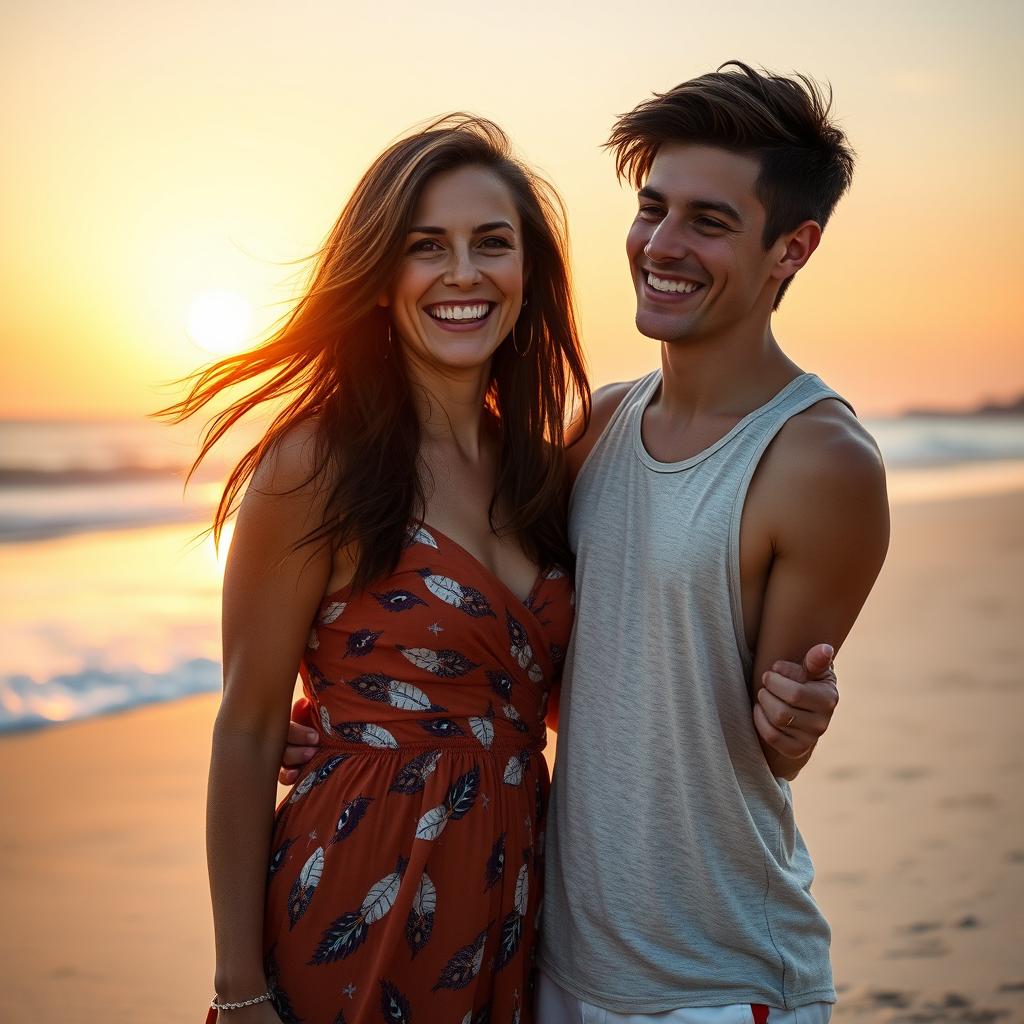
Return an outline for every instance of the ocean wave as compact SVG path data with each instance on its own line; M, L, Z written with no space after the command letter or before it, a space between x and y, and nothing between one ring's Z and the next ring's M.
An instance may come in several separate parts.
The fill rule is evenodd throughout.
M82 486L99 486L137 482L142 481L175 479L183 481L188 469L181 465L166 465L152 466L137 464L125 464L100 468L84 467L68 467L55 469L21 466L0 466L0 488L48 488Z
M35 729L112 713L154 703L170 701L193 695L219 691L221 683L221 666L210 659L198 658L183 662L164 673L149 673L137 668L114 671L86 670L73 674L55 676L45 681L37 681L26 675L14 675L0 678L0 734Z
M1024 420L1008 417L957 418L953 417L909 417L880 420L866 420L865 425L877 441L886 464L892 467L937 466L1024 458Z

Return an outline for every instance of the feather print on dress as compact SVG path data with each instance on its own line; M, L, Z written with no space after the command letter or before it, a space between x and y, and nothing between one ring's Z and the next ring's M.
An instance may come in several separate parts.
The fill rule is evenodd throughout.
M349 681L348 685L360 696L372 701L389 705L400 710L436 713L446 711L444 707L434 704L424 692L412 684L390 678L385 675L372 673L361 675Z
M339 619L347 605L345 602L330 602L323 610L320 615L319 620L321 624L328 625L332 624Z
M447 963L432 991L443 989L459 990L467 986L478 976L482 966L486 937L490 924L477 935L472 942L458 950Z
M277 873L284 864L290 848L296 842L296 838L288 838L273 852L270 862L268 873L268 881Z
M415 666L440 677L453 678L463 676L480 666L457 651L450 649L433 650L426 648L407 648L396 644L396 649Z
M381 991L381 1011L387 1024L411 1024L412 1020L409 1002L394 984L383 979L380 983Z
M407 921L405 935L413 958L423 949L429 940L432 932L437 901L436 888L426 872L424 872L414 897Z
M478 590L446 576L434 573L428 568L418 570L427 588L435 597L475 618L490 616L495 617L493 609L485 596Z
M349 754L334 755L328 759L315 771L304 777L296 786L288 799L288 803L296 803L312 789L326 781L339 765L349 758Z
M505 704L502 709L504 715L513 725L519 732L528 732L530 727L522 718L514 707L510 704Z
M520 786L523 780L525 768L529 762L530 754L529 750L524 750L511 756L507 762L503 774L503 780L507 785L514 786Z
M333 724L333 732L344 740L354 743L363 743L369 746L381 749L397 749L398 744L391 732L381 726L373 723L359 722L341 722Z
M339 815L335 827L335 831L330 841L330 846L347 838L356 828L365 814L367 809L373 798L361 795L345 803Z
M381 593L373 593L373 597L380 603L381 607L390 612L405 612L417 606L425 606L426 602L408 590L402 589L396 589Z
M389 788L389 792L397 792L410 795L422 791L427 778L435 769L442 755L441 750L436 749L426 751L418 755L401 767Z
M309 962L310 966L332 963L348 957L366 940L369 926L382 919L393 907L407 862L400 857L395 871L382 878L371 887L358 910L341 915L325 931Z
M419 722L420 727L433 736L442 737L464 736L465 732L453 719L447 718L435 718L437 719L423 720Z
M524 853L524 862L520 868L516 883L513 909L502 922L499 940L499 948L495 960L495 971L499 971L509 964L519 949L528 902L529 882L529 852L527 849Z
M425 527L421 526L417 528L411 528L407 531L405 547L410 547L416 544L422 544L435 549L439 548L437 542L430 532Z
M513 680L506 672L500 671L492 671L488 670L485 674L489 681L491 688L500 696L506 700L510 697L512 692Z
M489 702L487 713L483 716L471 716L468 720L472 733L486 750L490 749L495 735L493 722L494 714L493 706Z
M534 653L525 629L521 623L506 608L506 624L510 645L510 653L520 667L526 670L531 681L540 682L543 677L543 672L534 660Z
M307 666L311 684L315 692L320 692L325 689L334 685L315 664L309 663Z
M288 913L292 928L307 910L322 876L324 864L324 852L322 847L318 847L309 858L297 877L291 890L288 901Z
M485 867L485 881L484 892L488 892L503 876L505 857L505 845L506 833L502 832L495 842Z
M363 657L372 653L377 640L383 635L383 631L374 631L367 629L361 629L351 634L347 642L344 657Z
M449 820L459 820L470 811L478 795L480 773L479 766L475 765L470 771L460 776L450 788L444 803L428 811L420 817L416 831L416 839L433 840L440 836Z
M337 755L333 755L324 762L315 773L315 786L322 785L338 767L338 766L350 758L348 754L341 754Z

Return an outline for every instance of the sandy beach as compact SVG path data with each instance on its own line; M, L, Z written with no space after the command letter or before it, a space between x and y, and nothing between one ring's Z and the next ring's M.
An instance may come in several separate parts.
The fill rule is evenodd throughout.
M1024 918L1024 754L1019 740L1024 698L1024 491L896 507L890 560L838 664L842 699L838 716L807 771L794 786L798 819L819 870L815 892L833 926L839 1022L1024 1021L1024 959L1019 948ZM0 768L7 812L2 830L0 1019L9 1024L62 1022L156 1024L200 1021L212 990L212 942L203 845L203 807L210 729L217 698L198 697L0 739Z

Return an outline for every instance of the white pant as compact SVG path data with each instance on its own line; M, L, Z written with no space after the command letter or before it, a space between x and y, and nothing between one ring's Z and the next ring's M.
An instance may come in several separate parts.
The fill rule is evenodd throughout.
M749 1003L719 1006L683 1008L653 1013L619 1013L601 1008L579 999L562 988L545 973L540 970L536 1002L536 1024L759 1024ZM831 1016L832 1004L820 1002L789 1010L770 1007L766 1024L827 1024Z

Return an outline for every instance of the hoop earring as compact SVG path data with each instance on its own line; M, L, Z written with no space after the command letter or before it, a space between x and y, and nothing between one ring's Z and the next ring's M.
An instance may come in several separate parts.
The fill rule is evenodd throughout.
M520 350L517 343L516 332L516 326L514 323L512 331L512 341L513 347L516 352L521 358L527 355L532 345L533 338L532 333L525 349Z

